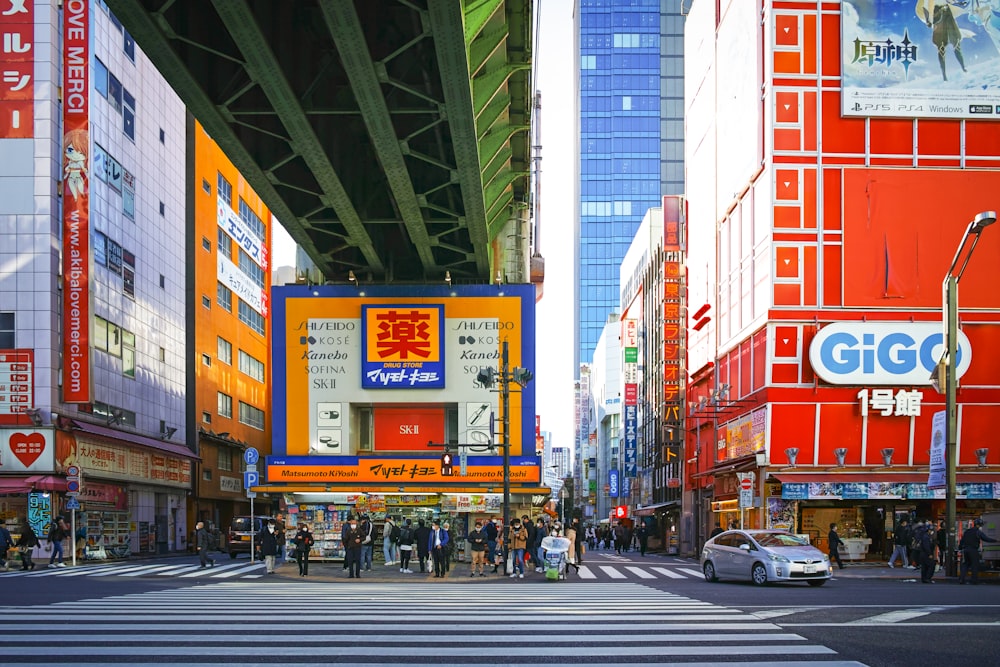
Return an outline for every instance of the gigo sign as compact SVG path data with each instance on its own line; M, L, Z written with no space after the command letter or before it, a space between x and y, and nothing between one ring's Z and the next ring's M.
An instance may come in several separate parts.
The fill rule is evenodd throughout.
M827 383L842 385L929 385L931 375L944 351L942 327L940 323L886 322L839 322L830 324L820 329L810 345L809 359L814 372ZM958 330L957 376L961 377L971 365L972 351L968 338Z

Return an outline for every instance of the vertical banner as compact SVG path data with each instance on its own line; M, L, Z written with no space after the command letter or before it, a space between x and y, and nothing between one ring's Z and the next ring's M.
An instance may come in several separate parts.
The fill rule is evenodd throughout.
M62 401L68 403L88 403L92 401L90 347L90 303L89 176L90 139L89 126L89 0L65 0L64 5L63 30L63 123L62 200L63 208L62 251L63 290Z
M33 0L21 0L17 2L2 3L11 6L0 9L0 30L3 42L0 54L0 70L3 74L0 98L0 138L33 138L34 98L34 11Z

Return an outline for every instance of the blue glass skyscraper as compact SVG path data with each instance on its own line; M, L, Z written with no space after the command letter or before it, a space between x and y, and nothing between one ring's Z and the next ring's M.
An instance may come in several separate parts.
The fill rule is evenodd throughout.
M684 9L692 0L578 0L577 22L579 55L579 156L580 172L575 292L577 319L575 367L589 362L609 314L619 309L619 266L647 209L661 205L661 195L683 193L683 43Z

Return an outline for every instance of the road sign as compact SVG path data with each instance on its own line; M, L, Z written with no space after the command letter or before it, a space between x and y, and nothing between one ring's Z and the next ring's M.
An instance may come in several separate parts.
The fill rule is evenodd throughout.
M259 474L255 471L245 471L244 474L244 487L249 493L249 489L254 486L257 486L259 482Z
M740 487L741 491L750 491L752 494L753 486L753 480L749 478L745 478L740 481Z
M244 462L249 465L253 465L257 463L260 457L257 449L253 447L250 447L245 450L244 455Z
M76 497L72 497L65 503L65 509L70 510L78 510L82 507Z
M739 497L739 504L740 508L748 508L753 506L753 489L742 489L741 487Z
M66 475L69 477L78 477L80 474L80 468L75 465L69 465L66 469Z
M253 499L257 497L257 496L256 492L248 491L247 494L246 494L249 499Z
M246 471L251 472L258 472L257 467L255 464L248 464L245 469Z
M464 477L467 473L468 456L465 448L462 448L460 452L460 475Z
M66 494L71 496L75 496L79 494L80 490L80 483L78 479L68 479L66 485Z

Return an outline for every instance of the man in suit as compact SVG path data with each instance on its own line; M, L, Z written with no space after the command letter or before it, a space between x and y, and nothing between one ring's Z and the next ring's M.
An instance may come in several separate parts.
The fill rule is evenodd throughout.
M447 531L442 528L437 520L433 520L428 542L428 550L430 551L434 565L434 578L442 578L445 576L447 555L446 550L449 543L449 535Z

